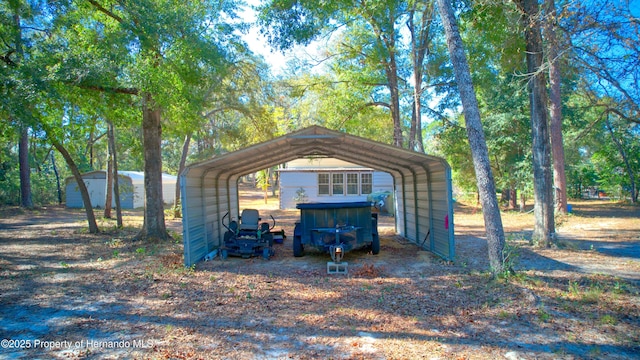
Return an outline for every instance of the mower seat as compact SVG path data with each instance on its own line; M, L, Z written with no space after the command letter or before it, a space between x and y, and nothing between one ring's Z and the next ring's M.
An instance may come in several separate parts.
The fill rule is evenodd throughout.
M239 227L239 231L256 231L258 230L260 218L258 210L254 209L243 209L240 219L241 221Z

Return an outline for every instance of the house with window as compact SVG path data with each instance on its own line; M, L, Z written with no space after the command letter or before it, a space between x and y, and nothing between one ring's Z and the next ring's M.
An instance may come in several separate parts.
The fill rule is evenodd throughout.
M394 190L393 177L388 173L365 167L338 159L321 157L323 158L307 158L297 159L286 163L284 168L279 170L280 209L295 209L297 203L322 202L329 203L367 201L375 201L375 195L383 193L392 194ZM392 206L388 203L387 208Z

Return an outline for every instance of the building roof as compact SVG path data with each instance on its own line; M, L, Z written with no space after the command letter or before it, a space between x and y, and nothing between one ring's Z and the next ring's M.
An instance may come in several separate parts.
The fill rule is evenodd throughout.
M129 177L133 184L144 184L144 172L140 171L125 171L119 170L118 173L120 176ZM106 170L96 170L81 174L83 178L97 175L101 175L98 177L93 177L95 178L106 179ZM162 175L163 183L175 183L177 179L177 176L172 175L164 173ZM70 176L65 179L66 184L71 181L75 182L75 176Z
M353 167L318 167L316 168L289 168L277 169L278 172L370 172L376 170L368 167L361 167L357 168Z
M292 160L309 156L335 158L391 173L411 173L411 168L420 167L448 167L446 161L439 157L427 155L385 144L367 139L317 126L312 126L302 130L236 151L217 156L207 160L192 164L186 167L184 173L192 176L198 174L205 176L215 176L236 174L241 176Z

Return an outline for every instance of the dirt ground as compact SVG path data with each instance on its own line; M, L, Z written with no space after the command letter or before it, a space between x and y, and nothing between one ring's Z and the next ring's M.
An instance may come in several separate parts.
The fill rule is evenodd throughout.
M130 241L141 222L141 212L126 212L124 231L115 229L113 220L100 220L101 235L88 234L83 212L54 206L27 212L13 207L0 210L0 359L106 359L127 358L178 359L534 359L634 359L640 355L640 208L606 201L572 201L573 214L558 219L558 247L540 250L529 245L533 221L532 214L503 213L509 258L517 273L493 279L489 273L481 212L471 205L455 205L456 261L448 263L395 235L392 217L381 216L381 253L374 256L363 250L347 253L348 275L326 274L327 255L310 252L300 259L292 256L291 236L275 246L276 254L271 260L233 258L203 262L192 268L182 267L181 221L167 217L167 225L175 240L162 243ZM289 236L298 212L277 210L277 199L270 199L267 205L254 193L242 193L242 207L259 207L264 219L271 213Z

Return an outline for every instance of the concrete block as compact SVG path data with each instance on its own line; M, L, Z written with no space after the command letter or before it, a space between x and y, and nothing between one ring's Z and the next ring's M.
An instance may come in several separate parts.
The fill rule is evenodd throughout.
M327 262L327 273L330 274L347 274L348 272L348 264L347 262L343 262L337 263L332 261L328 261L330 262Z

